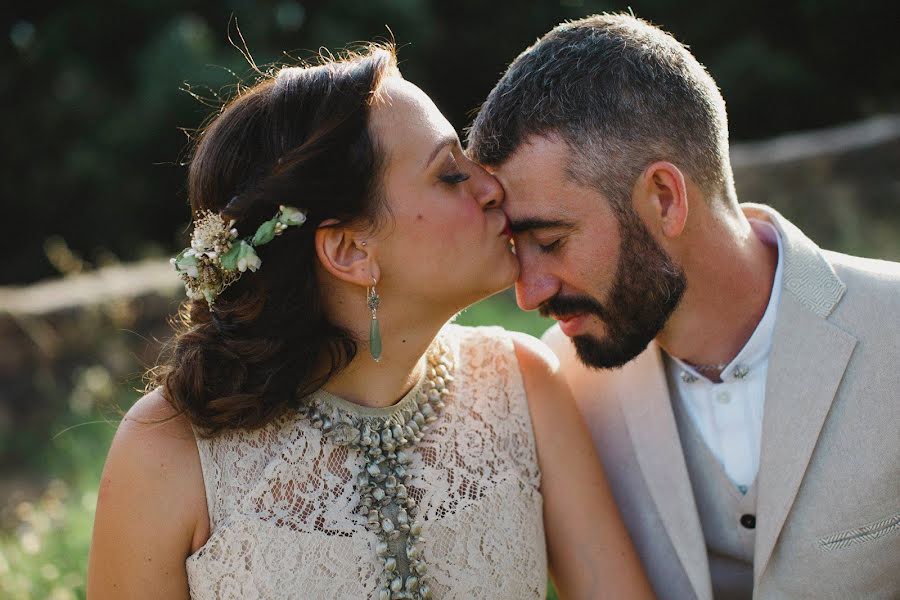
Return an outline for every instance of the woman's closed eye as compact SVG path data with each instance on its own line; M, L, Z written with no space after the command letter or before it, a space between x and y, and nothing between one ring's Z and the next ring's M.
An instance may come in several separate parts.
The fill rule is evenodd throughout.
M453 153L452 151L446 161L438 178L442 182L449 185L455 185L463 182L469 179L470 175L464 172L460 167L459 163Z
M450 185L454 185L466 181L471 177L469 175L460 171L453 171L455 172L446 173L439 176L439 179L444 183Z

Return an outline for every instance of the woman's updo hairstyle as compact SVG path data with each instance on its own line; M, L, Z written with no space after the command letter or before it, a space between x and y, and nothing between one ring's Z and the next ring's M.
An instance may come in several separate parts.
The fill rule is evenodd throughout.
M261 223L273 217L283 203L306 211L307 219L301 227L292 227L257 251L263 264L257 272L247 272L217 297L211 309L204 300L185 300L173 322L175 334L165 348L159 365L150 372L149 387L162 386L167 400L206 435L237 428L251 429L263 426L297 404L297 400L321 386L354 358L358 346L350 333L330 322L324 313L316 277L314 239L316 228L328 218L343 222L376 221L383 210L379 185L383 157L369 127L370 107L384 77L398 74L392 46L372 45L364 51L311 66L285 68L242 91L213 118L198 137L188 174L188 192L195 220L204 211L215 211L232 220L241 237L252 234ZM323 357L331 365L325 376L316 376Z

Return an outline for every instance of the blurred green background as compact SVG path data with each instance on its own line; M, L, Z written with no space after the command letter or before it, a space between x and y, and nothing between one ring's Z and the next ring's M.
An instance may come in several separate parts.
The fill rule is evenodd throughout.
M153 362L181 293L174 278L160 280L161 259L184 247L189 212L184 189L188 136L240 82L253 79L247 62L227 40L241 32L258 65L312 57L321 46L336 50L354 41L395 38L404 75L429 93L452 122L462 129L510 60L559 21L606 10L627 10L662 25L690 46L718 82L728 103L738 192L742 200L772 203L825 247L872 257L900 260L900 63L895 28L900 12L892 0L841 2L834 0L677 2L661 0L609 2L571 0L506 2L385 0L183 2L134 0L106 3L72 0L68 2L5 3L0 12L0 89L5 117L2 129L2 211L7 225L0 239L0 568L0 598L83 598L87 552L100 469L119 416L138 396L142 373ZM511 293L504 293L463 312L458 321L468 324L498 324L539 335L548 325L542 318L517 311Z

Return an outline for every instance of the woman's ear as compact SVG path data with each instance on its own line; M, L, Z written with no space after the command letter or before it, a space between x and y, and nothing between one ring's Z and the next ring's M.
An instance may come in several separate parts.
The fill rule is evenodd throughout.
M375 258L375 249L371 236L365 236L358 230L346 226L335 220L328 220L320 224L315 233L315 244L317 256L323 267L332 275L340 280L362 286L370 286L379 276L378 267Z

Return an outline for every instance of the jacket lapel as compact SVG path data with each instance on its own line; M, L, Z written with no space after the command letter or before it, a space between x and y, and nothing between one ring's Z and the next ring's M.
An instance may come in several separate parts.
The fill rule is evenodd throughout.
M654 343L623 372L622 389L629 391L620 401L638 462L661 519L698 598L711 598L709 570L704 539L673 413L660 350Z
M758 212L780 230L784 252L784 281L769 360L758 479L757 528L754 558L754 581L758 585L798 491L820 433L856 343L856 338L826 320L843 295L845 287L816 246L795 227L774 211L765 207L743 205L749 217Z

